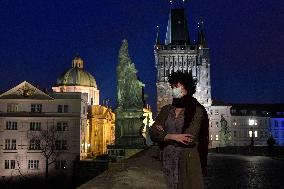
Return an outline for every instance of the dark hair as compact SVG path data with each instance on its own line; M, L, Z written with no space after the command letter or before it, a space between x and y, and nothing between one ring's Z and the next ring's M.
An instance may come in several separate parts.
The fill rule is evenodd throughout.
M186 90L188 95L192 96L196 91L196 82L193 78L191 73L184 73L180 71L176 71L178 72L174 72L168 75L168 81L170 84L171 85L175 84L180 83L184 86Z

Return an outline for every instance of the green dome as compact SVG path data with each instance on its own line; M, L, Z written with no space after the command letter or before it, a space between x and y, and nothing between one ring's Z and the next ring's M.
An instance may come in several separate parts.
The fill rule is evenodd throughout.
M58 77L56 86L85 86L98 88L95 80L93 76L87 71L83 69L83 62L81 58L79 57L75 57L72 62L72 68L71 68L66 71L60 76Z

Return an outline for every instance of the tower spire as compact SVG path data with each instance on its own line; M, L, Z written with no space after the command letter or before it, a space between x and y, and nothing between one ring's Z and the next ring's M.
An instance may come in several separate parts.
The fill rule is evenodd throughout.
M160 45L161 44L160 40L159 31L159 26L157 26L157 32L156 37L156 41L155 45Z
M190 44L190 40L188 27L187 22L186 13L184 8L174 8L176 9L171 9L170 11L168 23L166 36L165 43L167 45L171 44L174 45L188 45Z
M199 20L198 25L198 41L197 41L199 48L202 47L200 48L205 48L207 47L207 43L205 38L204 23L202 16Z

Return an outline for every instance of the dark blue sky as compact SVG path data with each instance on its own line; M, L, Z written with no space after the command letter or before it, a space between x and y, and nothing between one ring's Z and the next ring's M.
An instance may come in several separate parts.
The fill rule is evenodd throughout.
M84 59L86 69L95 76L101 94L101 99L108 98L115 100L116 88L116 69L118 50L124 37L128 40L132 59L136 66L140 78L146 85L146 92L149 97L148 101L151 105L155 104L156 95L155 86L156 73L154 65L153 47L156 34L156 25L160 26L161 36L164 40L169 10L169 4L167 0L65 0L56 1L29 0L0 0L0 55L1 59L0 84L0 91L5 91L19 83L25 80L49 88L55 83L58 76L65 70L71 66L71 61L77 53ZM238 102L265 103L284 102L284 13L284 0L192 0L186 4L189 22L190 36L192 40L196 38L196 30L199 17L203 17L205 22L206 36L211 52L211 72L212 94L213 99L223 100L229 102Z

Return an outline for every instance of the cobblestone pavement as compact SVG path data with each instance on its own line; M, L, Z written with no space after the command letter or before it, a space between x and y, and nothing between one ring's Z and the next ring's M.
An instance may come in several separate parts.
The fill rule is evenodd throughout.
M208 174L205 180L206 189L279 189L284 188L284 159L279 159L262 156L249 156L221 154L210 153L208 159Z

